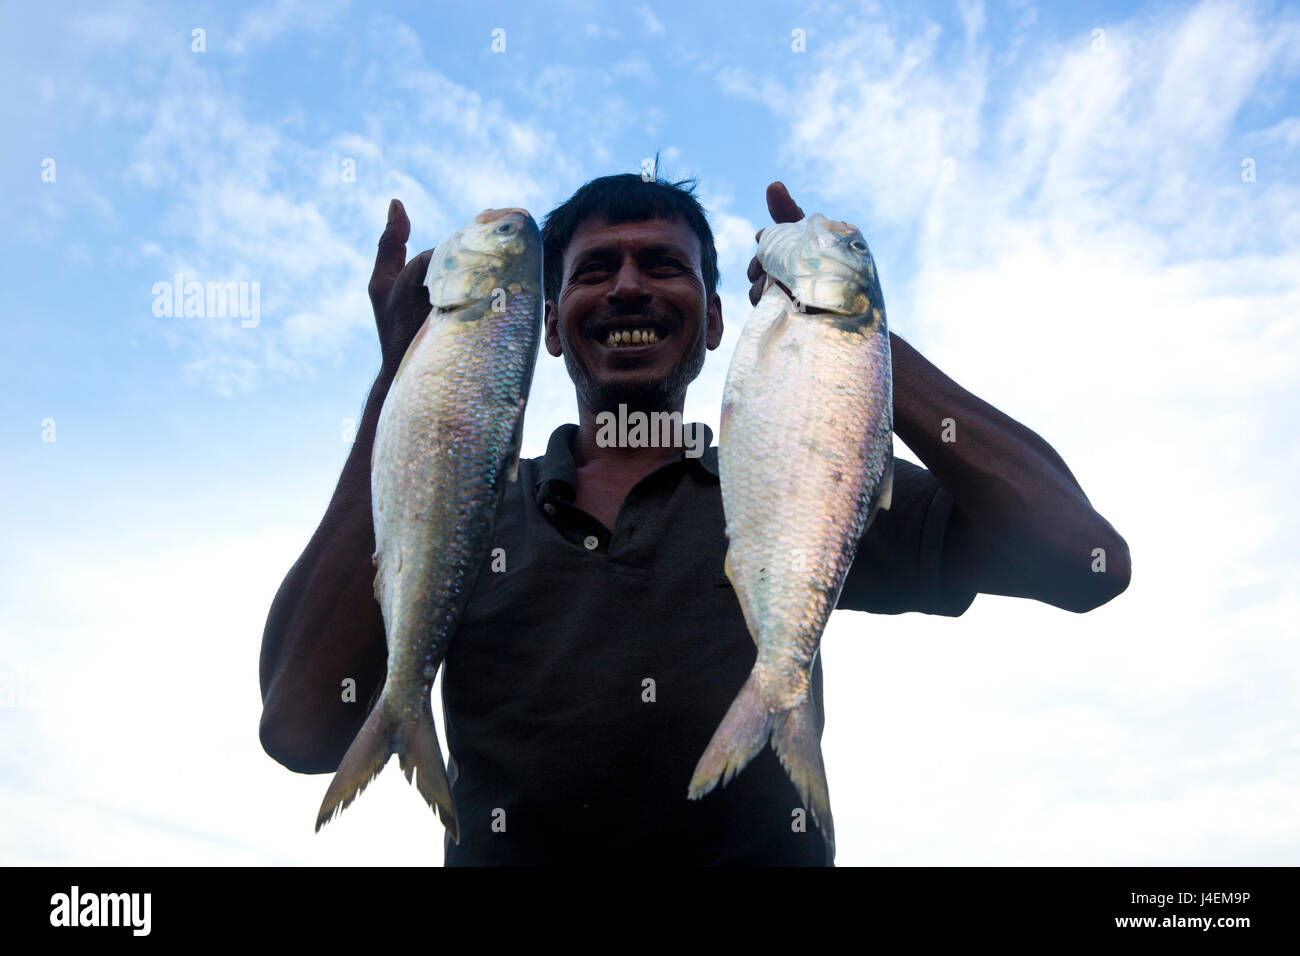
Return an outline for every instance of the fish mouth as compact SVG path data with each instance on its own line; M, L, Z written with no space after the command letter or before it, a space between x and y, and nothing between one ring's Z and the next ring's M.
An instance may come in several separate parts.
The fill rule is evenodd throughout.
M671 337L671 333L663 322L649 317L633 316L621 316L598 324L592 329L591 338L604 348L612 350L633 350L650 348L662 343Z
M816 307L800 301L786 284L769 275L770 282L778 287L792 303L798 303L797 311L801 314L814 315L827 315L839 317L849 317L859 313L849 309L841 309Z

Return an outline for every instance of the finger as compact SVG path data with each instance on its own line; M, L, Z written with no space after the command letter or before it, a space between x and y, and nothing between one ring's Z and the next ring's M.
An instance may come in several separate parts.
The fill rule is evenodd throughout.
M368 290L374 309L379 310L388 299L391 290L405 263L405 246L410 234L410 222L400 201L394 198L390 203L387 222L378 244L376 259Z
M764 273L764 269L757 257L751 259L747 269L747 278L752 282L758 279Z
M405 265L392 284L388 307L390 312L401 321L413 321L422 323L427 316L431 306L425 280L433 250L429 249L422 252Z
M380 308L379 317L385 364L394 365L400 361L411 341L430 313L431 305L425 280L433 250L425 250L408 262L394 281L387 301Z
M806 217L804 212L792 198L784 184L779 181L775 181L767 187L766 196L769 212L776 223L796 222Z
M749 297L752 305L757 305L763 293L765 283L765 279L761 278L752 283L749 293Z

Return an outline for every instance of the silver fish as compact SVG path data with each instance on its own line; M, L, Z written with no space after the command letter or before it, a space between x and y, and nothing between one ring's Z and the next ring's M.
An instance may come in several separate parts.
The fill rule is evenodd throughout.
M862 537L878 508L888 508L892 483L892 367L884 307L872 256L858 228L815 214L799 222L765 228L757 253L768 277L764 292L741 334L725 383L719 438L719 465L728 539L726 567L757 649L757 661L696 767L687 795L696 800L738 775L769 740L834 853L833 821L810 688L810 675L824 629Z
M458 823L431 708L431 688L461 612L491 544L496 514L506 483L516 478L524 412L536 360L542 319L542 251L539 231L532 217L522 209L487 210L436 249L425 277L433 309L406 351L380 413L372 458L372 491L376 549L375 595L381 606L388 648L387 675L380 699L343 758L322 802L315 830L349 805L395 752L408 781L417 770L416 787L458 843Z

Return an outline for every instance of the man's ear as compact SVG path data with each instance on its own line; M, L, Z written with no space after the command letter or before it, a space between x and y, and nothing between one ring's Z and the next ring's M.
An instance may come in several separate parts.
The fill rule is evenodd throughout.
M722 314L721 298L715 293L710 297L707 314L706 344L708 349L713 350L719 346L722 339L724 328Z
M562 355L562 349L558 329L558 322L559 312L558 307L552 300L546 300L544 308L544 338L547 351L553 356L558 357Z

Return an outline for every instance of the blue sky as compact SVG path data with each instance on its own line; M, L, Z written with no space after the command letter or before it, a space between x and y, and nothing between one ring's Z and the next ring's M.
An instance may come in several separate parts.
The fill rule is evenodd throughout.
M827 633L828 761L843 863L1297 863L1300 853L1297 729L1295 425L1300 337L1300 23L1293 8L1265 3L1038 5L1029 2L892 5L808 4L523 4L173 4L128 2L8 7L0 40L6 342L0 356L6 414L1 417L0 675L26 696L0 709L1 860L19 862L438 862L438 829L393 769L319 838L309 826L327 779L289 774L257 745L257 648L268 603L324 511L379 358L365 286L389 198L401 197L414 223L409 254L434 245L486 206L525 206L539 218L591 177L633 170L658 150L664 175L696 176L718 240L727 335L688 398L688 413L713 425L728 358L748 309L743 272L766 214L763 187L780 177L805 208L860 225L879 265L890 325L958 381L1051 441L1133 549L1133 586L1120 600L1087 616L985 595L958 621L838 614ZM200 282L257 282L260 321L154 315L154 286L178 274ZM530 405L524 452L539 455L551 429L575 416L563 362L542 355Z

